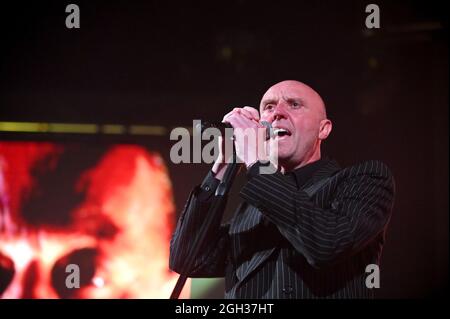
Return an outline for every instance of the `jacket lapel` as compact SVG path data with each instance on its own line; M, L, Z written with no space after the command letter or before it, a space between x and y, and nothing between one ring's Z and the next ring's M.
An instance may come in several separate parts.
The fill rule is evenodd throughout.
M257 208L248 204L244 202L241 205L238 210L238 212L233 219L233 223L231 224L229 234L232 235L236 235L240 233L247 232L256 227L260 223L262 219L262 215Z
M244 262L236 269L236 273L237 277L241 283L251 272L252 272L260 265L275 251L276 247L276 245L273 246L275 247L265 250L256 252L252 257L250 260Z
M230 234L236 242L237 240L235 249L242 249L242 240L251 241L247 244L254 244L253 242L257 240L262 233L260 229L255 229L260 226L260 224L264 222L263 216L257 208L253 206L247 206L239 212L241 213L236 216L233 224L230 228ZM257 251L252 255L250 259L243 261L236 270L237 278L241 281L244 279L274 251L278 243L275 243L271 248ZM251 233L256 232L256 235ZM239 250L238 254L241 254Z

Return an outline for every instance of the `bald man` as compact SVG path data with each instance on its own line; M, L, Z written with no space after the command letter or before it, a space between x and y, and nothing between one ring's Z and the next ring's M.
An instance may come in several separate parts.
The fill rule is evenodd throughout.
M201 185L195 187L180 218L171 241L170 266L176 272L192 277L225 277L225 298L371 298L378 283L377 274L367 273L366 269L378 269L385 233L391 214L394 198L394 180L388 168L382 162L373 160L341 169L336 161L321 156L321 144L332 131L332 123L327 117L324 102L317 92L304 83L289 80L275 84L262 96L259 111L251 107L235 108L222 119L234 128L237 155L246 168L247 182L240 191L242 202L231 221L225 225L221 223L224 208L206 220L209 209L216 199L215 191L228 165L220 155ZM253 142L247 142L242 133L245 129L262 129L261 120L272 124L274 135L269 142L276 143L278 151L276 160L269 165L275 166L274 174L263 174L260 169L268 158L262 158L257 149L267 142L258 139ZM206 232L198 254L192 255L192 244L202 232Z

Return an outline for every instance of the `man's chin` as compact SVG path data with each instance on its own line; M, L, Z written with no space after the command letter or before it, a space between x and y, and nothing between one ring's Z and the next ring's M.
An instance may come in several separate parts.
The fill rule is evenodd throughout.
M292 158L292 152L289 152L286 148L282 147L278 147L278 151L277 149L278 155L278 161L281 162L289 161L290 158Z

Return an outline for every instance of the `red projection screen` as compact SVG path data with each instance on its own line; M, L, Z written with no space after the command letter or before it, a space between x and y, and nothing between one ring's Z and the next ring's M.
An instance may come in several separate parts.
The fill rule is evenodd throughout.
M21 142L0 142L0 297L5 298L168 298L177 278L168 268L169 243L175 220L175 212L171 182L165 165L159 154L139 145L123 144L95 147L75 143ZM182 296L188 297L190 287L186 287ZM74 284L78 284L80 289L72 289Z

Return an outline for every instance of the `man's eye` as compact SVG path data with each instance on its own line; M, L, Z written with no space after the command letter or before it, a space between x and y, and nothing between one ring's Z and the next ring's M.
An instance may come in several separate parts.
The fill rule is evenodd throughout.
M292 102L291 106L293 107L291 108L300 108L301 107L301 103L297 102Z
M267 104L264 109L266 110L270 110L273 109L273 104Z

